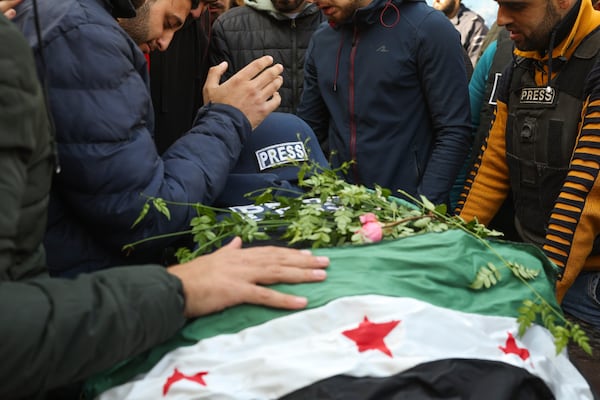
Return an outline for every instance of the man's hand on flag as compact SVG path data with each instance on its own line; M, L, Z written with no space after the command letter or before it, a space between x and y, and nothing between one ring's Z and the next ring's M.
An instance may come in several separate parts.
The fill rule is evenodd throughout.
M326 277L326 273L323 269L329 265L328 257L314 256L307 251L271 246L263 246L243 249L241 239L236 237L230 243L213 253L199 257L187 263L170 267L168 271L178 277L182 282L185 299L185 316L189 318L212 313L239 304L248 303L287 309L301 309L307 305L307 298L285 294L263 286L278 283L298 283L323 281Z

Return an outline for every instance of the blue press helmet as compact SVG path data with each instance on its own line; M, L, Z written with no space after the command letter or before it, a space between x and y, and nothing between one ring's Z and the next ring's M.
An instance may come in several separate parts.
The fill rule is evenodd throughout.
M245 195L251 192L259 192L263 189L270 188L275 189L275 195L288 195L302 192L297 185L299 168L298 162L307 161L323 169L329 169L329 164L320 147L317 137L309 126L301 119L293 114L273 112L251 133L246 142L234 168L230 171L226 185L215 205L221 207L244 205L252 203Z

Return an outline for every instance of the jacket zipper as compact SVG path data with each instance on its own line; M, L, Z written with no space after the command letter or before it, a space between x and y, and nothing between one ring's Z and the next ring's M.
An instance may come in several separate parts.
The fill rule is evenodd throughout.
M350 56L350 65L349 88L349 115L350 119L349 123L350 129L350 152L351 160L354 161L352 168L354 179L354 183L359 184L361 183L359 178L358 167L356 161L356 149L357 133L355 115L355 103L354 99L355 93L355 81L354 77L355 71L355 60L359 38L358 37L358 31L355 24L353 34L351 51Z
M291 19L292 41L292 69L291 73L292 79L291 85L292 91L292 103L291 101L292 111L295 115L298 104L298 81L297 83L298 69L299 69L297 61L297 39L296 18Z

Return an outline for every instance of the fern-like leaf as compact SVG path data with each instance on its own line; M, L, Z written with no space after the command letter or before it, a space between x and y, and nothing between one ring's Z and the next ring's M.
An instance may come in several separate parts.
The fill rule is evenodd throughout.
M589 343L589 338L583 330L579 325L580 324L573 323L571 327L571 337L574 343L575 343L583 350L591 356L592 354L592 349Z
M152 201L155 208L158 211L162 214L169 220L170 220L170 212L168 208L164 199L160 198L153 198Z
M535 269L526 268L526 267L520 264L512 262L507 262L507 265L511 271L514 275L521 278L525 280L529 280L534 279L538 276L540 271Z
M146 202L143 207L139 215L132 225L131 228L135 227L138 223L142 221L149 211L150 207L149 203Z
M489 263L487 264L489 265L480 267L474 280L469 286L471 288L475 290L479 290L485 287L487 289L497 284L501 280L501 276L496 268L493 264Z
M518 316L517 321L519 324L519 328L518 335L523 336L528 328L531 326L536 319L537 309L537 304L530 300L526 299L518 310L519 315Z

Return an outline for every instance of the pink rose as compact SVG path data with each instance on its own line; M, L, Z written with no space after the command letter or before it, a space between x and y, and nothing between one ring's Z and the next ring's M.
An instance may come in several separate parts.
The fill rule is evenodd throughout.
M362 225L361 229L356 233L360 233L367 242L376 242L381 241L383 236L383 232L381 224L378 220L376 215L372 213L367 213L360 216L359 218Z
M360 222L364 225L364 224L372 222L379 222L377 216L373 213L365 213L359 217Z

